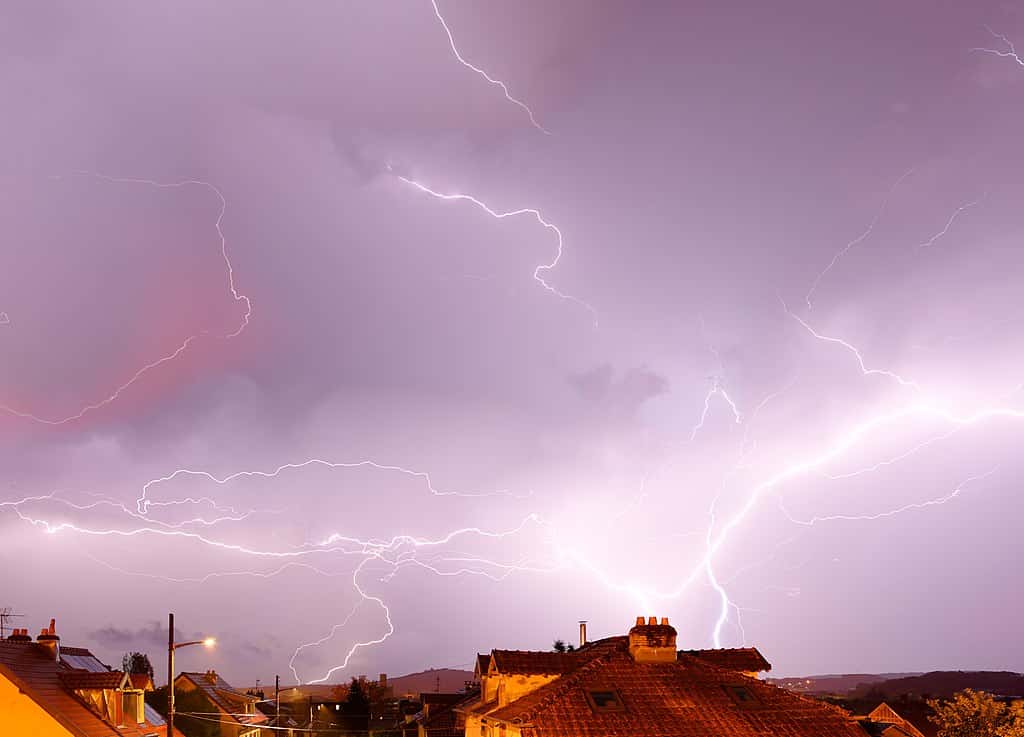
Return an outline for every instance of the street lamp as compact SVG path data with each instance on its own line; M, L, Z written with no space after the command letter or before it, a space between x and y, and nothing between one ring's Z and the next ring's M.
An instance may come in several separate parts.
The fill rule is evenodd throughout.
M216 644L215 638L210 637L200 640L178 643L174 643L174 613L169 613L168 617L169 625L168 648L168 710L166 722L167 726L166 737L173 737L174 705L174 690L173 686L174 674L174 651L179 648L194 645L203 645L209 648Z

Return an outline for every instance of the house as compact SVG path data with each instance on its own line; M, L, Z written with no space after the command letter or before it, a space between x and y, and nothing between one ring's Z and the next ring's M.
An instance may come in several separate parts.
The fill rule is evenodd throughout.
M418 737L461 737L464 733L464 720L457 708L470 705L479 699L478 693L474 691L470 693L420 693L420 701L422 708L416 719Z
M866 716L862 718L866 731L875 737L925 737L913 724L901 716L887 704L883 702Z
M493 650L484 667L482 658L478 662L481 684L480 697L453 707L465 723L462 734L477 737L701 737L716 735L735 737L763 737L770 734L791 737L863 737L880 734L891 737L898 733L877 732L878 724L871 718L858 720L837 707L775 687L755 676L772 667L756 649L718 650L677 650L677 631L664 619L638 617L628 634L590 642L569 653Z
M214 671L210 670L203 673L193 672L182 672L175 679L175 691L179 693L200 690L212 704L218 713L216 717L223 737L259 737L265 733L259 726L268 724L268 717L255 708L260 698L235 689Z
M134 679L124 672L112 670L85 648L61 647L54 620L43 630L34 642L26 629L16 629L12 635L0 642L0 735L30 735L36 737L166 737L166 726L162 718L144 702L144 691L153 684ZM176 737L183 737L175 730Z

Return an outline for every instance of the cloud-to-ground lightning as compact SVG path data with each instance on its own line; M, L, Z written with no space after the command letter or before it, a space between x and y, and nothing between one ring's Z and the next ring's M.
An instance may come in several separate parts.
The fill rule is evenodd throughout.
M822 281L837 264L843 258L856 246L869 237L888 208L888 204L893 194L900 184L914 172L913 168L906 171L890 188L883 199L878 210L866 229L858 236L849 242L835 254L829 263L815 278L805 296L805 302L808 310L812 310L812 299Z
M484 78L490 84L499 87L508 101L521 108L528 116L532 125L538 130L546 134L551 135L536 119L532 109L524 102L512 96L506 84L500 80L494 78L481 68L474 65L464 58L457 47L451 30L440 10L437 0L431 0L434 13L446 33L452 53L460 64Z
M222 222L227 209L227 201L219 188L205 180L187 179L170 182L162 182L150 179L130 177L117 177L90 172L78 171L76 176L89 176L102 181L117 184L139 184L162 189L176 189L194 186L204 187L215 194L220 204L214 225L220 242L220 253L226 269L228 286L235 304L244 304L244 313L237 329L220 337L227 339L238 337L248 325L253 311L249 297L239 291L236 285L234 270L228 251L226 238L222 229ZM54 426L67 424L81 419L90 413L114 402L127 390L149 372L178 358L199 338L208 335L205 330L189 335L172 351L142 366L106 396L83 406L75 413L57 418L40 416L31 411L0 404L0 411L16 417Z
M984 28L991 36L1002 43L1006 47L1003 49L996 49L985 47L976 47L970 50L979 53L985 53L999 57L1012 59L1018 65L1024 67L1024 60L1017 52L1014 45L1004 34L998 33L985 24Z
M984 199L985 195L984 195L972 201L966 203L958 207L950 216L942 229L923 242L917 245L917 249L926 248L931 246L938 240L947 234L958 216L967 210L979 204Z
M444 193L433 189L417 181L399 174L395 174L399 180L423 193L443 201L465 201L474 205L495 219L502 219L524 215L532 217L543 227L554 233L556 240L556 251L552 260L534 267L533 277L543 288L561 299L573 302L586 309L593 318L595 327L597 324L597 312L590 304L574 296L562 292L548 282L543 275L557 267L563 255L564 241L562 232L556 225L544 218L538 209L526 207L507 211L496 210L481 200L471 195L460 193ZM393 171L389 164L388 171Z
M105 498L83 504L64 499L53 493L0 501L0 510L12 510L20 519L51 534L68 532L95 537L131 537L149 535L183 539L226 552L266 561L285 560L283 564L268 572L255 569L215 572L196 577L175 577L162 574L133 572L102 563L127 575L141 575L176 583L186 582L203 583L217 577L236 576L272 577L297 566L324 576L346 575L359 598L356 604L374 603L381 609L386 623L382 634L356 643L349 648L342 661L311 682L322 682L347 665L357 650L383 642L395 632L389 609L384 599L365 590L359 578L371 563L378 562L391 570L381 581L387 581L401 568L414 567L440 576L481 575L499 582L515 572L553 571L553 565L538 565L528 562L502 561L461 552L442 553L459 538L500 539L521 534L528 527L545 525L536 513L525 514L516 526L496 530L473 526L456 527L440 535L428 536L403 533L383 538L358 538L337 532L296 546L277 547L229 542L219 538L212 530L199 532L194 527L212 528L221 524L244 521L259 509L239 512L208 497L186 497L164 501L151 498L155 488L181 478L198 477L220 486L251 478L274 479L287 472L316 467L344 470L369 469L411 477L421 481L431 496L479 497L511 494L507 491L487 492L465 492L437 489L427 472L369 460L346 462L313 459L281 465L271 470L246 470L223 476L200 470L180 469L145 482L132 510L120 502ZM123 517L123 523L104 527L67 521L54 521L28 508L48 504L79 511L109 507ZM212 505L216 511L226 509L233 513L210 519L198 517L174 523L163 522L152 515L166 506L199 503ZM311 557L338 556L359 559L349 574L333 573L301 561ZM349 622L354 610L343 621L333 626L324 638L297 646L288 665L301 683L294 661L304 650L326 642Z

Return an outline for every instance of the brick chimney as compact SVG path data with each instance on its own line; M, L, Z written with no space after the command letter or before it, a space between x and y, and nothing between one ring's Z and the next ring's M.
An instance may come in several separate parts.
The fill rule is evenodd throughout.
M677 632L669 623L668 618L662 618L659 625L657 617L651 617L645 622L644 617L637 617L635 626L628 632L629 642L629 653L636 662L652 663L665 662L675 662L677 655L676 644Z
M211 684L216 686L218 677L215 670L207 670L203 677Z
M59 661L60 657L59 648L59 643L60 639L55 630L55 619L51 619L48 627L41 630L37 638L36 642L49 650L54 660Z
M21 629L15 628L10 636L8 636L7 641L14 642L31 642L32 638L28 633L28 629Z

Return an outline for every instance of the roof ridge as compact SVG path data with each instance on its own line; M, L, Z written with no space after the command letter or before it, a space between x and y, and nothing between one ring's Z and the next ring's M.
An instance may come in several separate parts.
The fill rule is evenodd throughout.
M608 651L592 658L574 670L541 687L537 691L548 691L533 706L525 710L518 716L512 719L512 723L521 723L531 718L535 712L553 702L586 674L600 665L604 665L606 661L619 654L615 651Z

